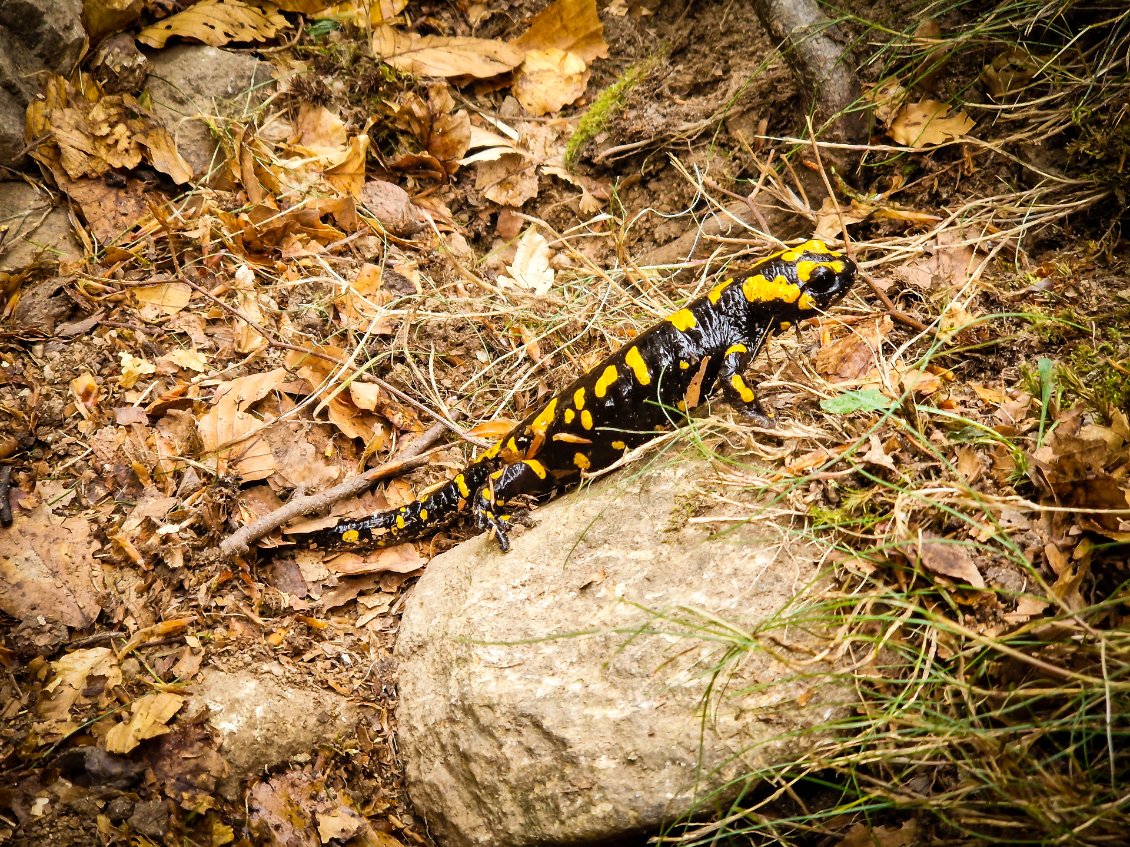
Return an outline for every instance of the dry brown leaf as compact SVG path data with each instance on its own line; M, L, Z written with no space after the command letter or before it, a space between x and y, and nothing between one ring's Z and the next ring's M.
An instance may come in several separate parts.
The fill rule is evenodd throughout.
M422 36L404 32L382 25L375 29L372 42L375 56L398 70L417 76L451 78L464 77L489 78L511 71L521 63L524 57L524 50L497 40L468 37Z
M899 369L898 374L901 390L912 394L918 397L930 396L942 388L942 380L935 374L917 369L905 370Z
M103 693L122 684L122 674L115 652L106 646L74 651L51 663L53 677L44 687L44 695L36 705L36 716L43 721L66 723L73 705L81 701L93 701L101 697ZM100 679L101 685L91 685L94 678Z
M925 534L919 538L917 546L918 559L922 566L931 572L955 579L961 580L976 588L985 588L984 579L972 558L967 544L951 541L941 537Z
M214 462L217 473L234 472L246 481L262 479L274 472L276 465L270 446L262 436L263 429L271 424L248 412L249 407L280 387L290 377L285 368L278 368L270 371L239 378L222 383L217 387L212 407L199 419L197 427L205 454Z
M88 520L78 515L61 520L44 504L29 512L17 515L11 527L0 530L0 609L15 618L29 622L41 617L73 628L84 629L92 625L101 609L99 594L94 581L94 555L101 547L92 537Z
M319 407L325 409L329 421L348 437L362 440L367 454L387 446L392 430L385 419L379 415L361 410L353 403L348 392L339 391L329 400L323 400ZM330 377L336 370L333 365L320 358L297 352L291 352L286 359L287 366L309 384L311 391L323 390Z
M131 713L129 719L110 728L105 737L104 745L107 752L119 754L130 753L141 741L167 733L171 730L166 724L184 704L186 698L169 692L154 692L132 702L130 709Z
M889 126L889 134L896 143L918 149L965 137L976 123L966 113L959 111L951 113L950 105L934 100L927 99L914 103L907 103L899 112Z
M426 564L426 560L419 553L414 545L407 543L362 553L347 551L327 560L327 566L332 572L342 576L356 576L366 574L387 572L392 573L408 573L416 570Z
M327 19L358 27L378 26L383 23L391 23L407 6L408 0L380 0L376 2L365 2L361 0L346 0L323 9L316 15L320 19Z
M607 58L609 54L608 46L604 39L603 25L599 17L595 0L556 0L535 17L526 31L512 43L524 50L542 50L553 49L576 54L587 67L595 58Z
M873 370L881 350L882 343L893 327L893 322L887 315L856 325L850 333L822 347L817 354L815 364L817 372L829 379L841 382L849 382L861 379Z
M890 126L909 94L906 88L896 78L889 78L879 82L867 90L863 96L864 100L871 103L876 117L886 126Z
M250 0L203 0L192 6L142 30L137 35L138 41L150 47L161 48L173 36L197 41L216 47L235 42L255 42L268 40L290 26L273 3Z
M512 90L515 97L531 115L540 116L556 112L579 99L585 92L589 78L589 72L583 59L573 53L554 48L528 50L524 61L516 74Z
M29 138L46 140L33 146L31 155L55 173L62 173L69 180L101 176L113 169L131 169L146 161L181 185L192 178L192 170L177 151L172 137L158 119L129 94L104 95L93 81L83 75L73 84L61 76L51 76L46 80L43 100L35 100L28 108L25 130Z
M254 273L247 265L242 265L233 273L232 288L236 294L237 302L236 311L245 320L236 320L236 328L235 349L241 353L251 353L261 349L267 345L267 339L253 326L263 326L264 316L259 304L256 290Z
M825 197L817 214L813 238L824 239L835 239L842 236L844 227L866 220L877 211L877 207L853 199L848 206L838 203L831 197Z
M539 296L543 296L550 291L554 278L554 272L550 266L552 252L546 239L536 228L531 225L519 239L514 259L507 268L509 274L498 278L501 287L514 287L528 290Z
M80 209L89 232L103 246L114 244L124 234L143 224L150 214L150 203L165 203L167 198L152 189L149 183L131 176L126 176L124 186L112 185L101 178L86 178L72 180L60 173L55 173L59 187Z
M437 81L428 85L426 98L414 93L407 94L398 105L393 119L395 124L411 133L417 140L428 156L440 165L438 176L443 178L456 172L471 140L472 132L469 116L465 110L455 110L455 101L446 82ZM405 154L395 160L391 167L401 170L414 170L420 168L414 159L421 154Z
M143 358L137 357L125 351L118 353L120 361L120 374L117 380L121 387L127 389L133 388L142 377L156 373L156 365Z
M538 178L534 162L527 157L517 153L507 153L500 156L497 160L480 162L476 170L475 186L487 199L504 206L520 207L538 194Z
M413 203L409 194L400 186L381 180L370 180L365 182L359 195L360 204L389 232L400 237L408 237L426 228L428 219L425 213Z
M142 316L148 320L161 316L170 316L178 313L188 306L194 290L183 282L171 282L139 287L131 289L134 298L141 308Z

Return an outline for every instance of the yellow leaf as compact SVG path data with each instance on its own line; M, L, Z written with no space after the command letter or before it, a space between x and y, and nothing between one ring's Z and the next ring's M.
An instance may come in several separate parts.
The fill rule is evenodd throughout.
M162 48L169 38L175 36L199 41L212 46L222 46L232 42L248 42L268 40L290 25L273 4L251 0L202 0L201 2L144 29L137 36L138 41L150 47Z
M597 58L605 58L609 56L608 46L604 39L603 25L598 15L595 0L557 0L534 18L526 32L512 43L525 50L539 50L554 49L575 54L587 65Z
M555 48L530 50L515 77L512 91L515 97L524 108L533 115L540 116L558 111L563 107L574 102L584 94L589 77L585 62L576 54Z
M134 356L122 350L119 354L121 365L121 372L118 378L118 382L121 387L127 389L134 387L141 377L155 373L157 367L145 359Z
M141 697L131 704L131 714L128 720L111 727L105 738L105 748L107 752L121 754L130 752L143 740L161 735L170 731L166 724L184 704L186 698L167 692L158 692Z
M375 55L396 69L418 76L489 78L512 70L524 60L525 50L497 40L467 37L421 36L411 33L405 33L386 26L376 28L373 37L373 50Z
M919 149L963 137L971 130L975 123L966 113L959 111L951 113L948 104L926 98L918 103L908 103L900 111L891 124L889 134L899 144Z
M217 472L224 473L230 468L246 481L262 479L274 472L276 464L270 445L262 437L262 431L270 424L248 412L249 407L282 384L289 376L284 367L270 371L235 379L217 386L214 404L198 421L197 427L204 450L215 462Z
M149 311L171 316L176 314L185 308L190 302L193 291L191 287L184 283L174 282L139 287L131 290L140 307L149 307Z

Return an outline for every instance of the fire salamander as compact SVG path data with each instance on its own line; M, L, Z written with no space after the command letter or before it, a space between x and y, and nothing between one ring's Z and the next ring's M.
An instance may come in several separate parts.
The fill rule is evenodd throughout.
M719 384L726 399L756 419L766 419L753 389L742 374L770 335L837 303L853 283L856 270L852 260L815 239L760 260L750 270L717 283L710 291L635 338L531 412L514 429L452 479L402 507L360 519L343 521L314 535L314 544L325 547L375 547L420 538L469 511L479 531L491 529L503 552L509 549L508 530L516 510L547 499L581 480L583 474L609 467L627 451L686 420L687 414Z

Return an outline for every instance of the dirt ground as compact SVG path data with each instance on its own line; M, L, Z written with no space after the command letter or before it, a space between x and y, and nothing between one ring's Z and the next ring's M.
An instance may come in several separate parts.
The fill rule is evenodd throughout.
M190 198L183 210L210 210L207 226L166 214L131 241L58 273L31 271L19 282L19 307L0 328L0 458L11 471L13 518L6 549L29 551L7 584L24 599L23 615L0 614L0 762L0 840L20 845L323 843L312 820L334 820L341 843L430 844L406 794L395 740L396 674L392 653L402 601L430 554L468 536L469 528L446 529L428 543L333 562L272 532L245 556L223 557L216 545L298 491L320 490L383 460L434 424L428 409L467 427L513 418L702 287L712 268L766 253L766 242L744 232L707 239L690 260L642 271L664 246L697 231L707 214L750 193L780 141L806 134L804 97L747 5L736 2L616 2L599 5L609 57L593 60L584 100L531 120L504 87L486 80L452 87L452 108L527 127L557 154L593 98L638 66L645 72L577 155L571 180L542 171L534 195L517 209L500 204L472 165L435 179L433 161L403 164L409 132L372 105L411 92L434 104L427 87L368 58L367 34L348 26L325 33L312 26L266 58L296 67L271 109L292 116L303 102L326 106L355 134L369 123L369 172L401 186L440 226L385 238L348 228L335 208L267 234L249 225L247 183ZM1115 434L1125 422L1130 344L1130 283L1119 257L1117 194L1067 215L977 217L999 195L1033 189L1034 176L1016 158L1031 155L1048 171L1079 173L1077 134L1046 141L940 147L924 153L894 152L877 124L874 149L835 187L844 204L863 215L854 225L863 266L896 309L893 321L873 291L862 284L844 308L844 322L877 343L852 347L842 327L805 328L810 344L787 339L754 369L780 407L809 423L827 418L816 395L795 390L797 382L846 383L876 365L874 346L884 350L904 389L1005 438L1038 432L1082 402ZM313 692L327 711L353 709L356 734L311 734L307 750L294 758L282 739L233 741L210 729L193 691L245 684L248 673L262 681L284 724L310 706L281 692ZM915 45L882 46L920 18L951 34L976 13L964 6L934 17L910 0L853 7L839 28L861 57L861 81L875 84ZM515 0L504 4L419 4L412 15L421 32L512 39L546 3ZM400 504L466 462L475 445L450 438L416 473L335 507L334 518ZM1011 450L969 437L960 454L987 487L1072 504L1055 481L1030 483ZM514 272L516 242L534 219L554 234L556 289L548 298L497 281ZM1126 581L1123 526L1084 524L1093 566L1072 589L1091 599ZM948 65L914 82L933 99L973 98L989 55L955 51ZM1067 528L1017 520L1013 537L1039 568L1083 558ZM411 397L358 390L318 404L316 387L362 367ZM826 438L775 441L790 463L856 438L864 427L832 422ZM876 474L893 471L907 442L884 431L866 445ZM859 492L813 480L805 508L829 514ZM380 322L339 283L365 277L378 255L381 273L366 294L388 312ZM1021 610L1014 604L961 608L978 625L1001 627ZM280 422L245 451L230 450L248 416ZM979 575L991 586L1024 578L1016 564L989 556ZM1122 491L1121 445L1103 465L1110 492ZM930 230L957 207L970 209L967 226ZM1044 359L1057 363L1055 388L1040 382ZM975 114L984 139L998 126L987 111ZM259 278L253 291L234 274L241 262ZM39 573L45 561L65 561L67 573ZM896 365L930 349L926 367ZM942 335L924 333L900 317L939 327ZM498 425L471 431L478 442L498 434ZM820 333L824 359L806 356ZM238 378L242 401L221 392ZM900 825L913 813L869 822ZM939 520L930 531L958 532Z

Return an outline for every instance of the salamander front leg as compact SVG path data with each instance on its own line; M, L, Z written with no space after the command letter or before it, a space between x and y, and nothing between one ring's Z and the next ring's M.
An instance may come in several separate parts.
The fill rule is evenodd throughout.
M472 508L476 527L481 530L492 529L502 552L508 552L510 547L508 533L512 524L515 509L523 509L535 502L545 499L555 491L556 483L541 463L531 458L502 467L491 474L476 494Z
M776 424L772 412L764 409L753 388L747 384L742 375L754 354L744 343L730 345L724 355L718 378L725 400L763 428L773 428Z

